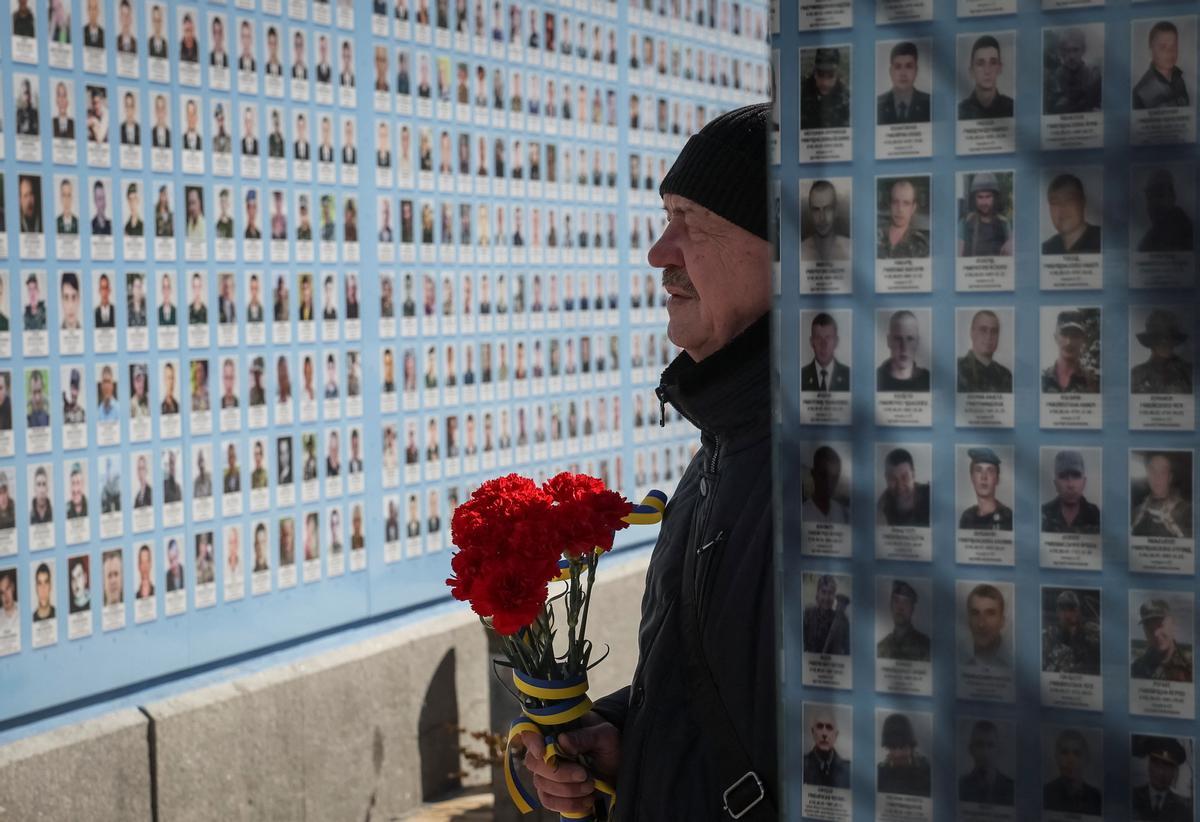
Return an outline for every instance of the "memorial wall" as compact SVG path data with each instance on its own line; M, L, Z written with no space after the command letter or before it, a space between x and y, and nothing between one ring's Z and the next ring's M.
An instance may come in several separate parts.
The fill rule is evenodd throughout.
M1193 820L1195 792L1195 448L1197 15L1195 3L1053 0L800 0L772 17L773 62L780 87L774 152L779 206L780 380L785 667L783 757L789 765L788 817L828 820Z
M654 397L658 374L676 352L666 338L664 296L644 255L663 225L657 183L688 136L717 114L768 95L766 6L714 0L530 3L472 0L161 2L157 0L13 0L0 28L0 418L0 724L176 672L445 597L451 512L481 480L513 470L541 478L567 468L598 475L633 499L652 486L671 490L697 443L691 427Z

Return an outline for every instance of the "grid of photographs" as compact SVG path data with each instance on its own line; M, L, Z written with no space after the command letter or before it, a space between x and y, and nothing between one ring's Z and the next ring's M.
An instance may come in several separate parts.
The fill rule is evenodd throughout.
M793 666L784 703L805 772L788 797L805 819L1193 819L1195 688L1195 355L1197 320L1196 16L1193 9L961 0L945 9L919 0L875 3L873 20L842 0L804 0L778 18L772 49L781 92L776 106L781 353L784 538ZM851 768L852 752L873 758L873 768Z
M313 630L428 599L448 570L452 511L484 479L512 470L543 478L567 469L595 474L631 498L655 487L670 491L696 449L694 430L653 395L660 371L678 352L667 339L664 297L644 256L662 226L656 184L688 137L724 110L767 97L766 6L725 0L529 4L475 0L237 0L229 4L128 0L38 3L11 0L11 47L0 52L0 588L0 664L19 667L30 653L93 652L85 637L164 637L168 618L211 626L238 612L287 614L318 600L335 604L292 631ZM129 681L132 675L101 666L97 683L80 682L0 712L9 716ZM254 648L256 639L240 636L207 651L210 659ZM194 658L137 671L142 677L198 661Z

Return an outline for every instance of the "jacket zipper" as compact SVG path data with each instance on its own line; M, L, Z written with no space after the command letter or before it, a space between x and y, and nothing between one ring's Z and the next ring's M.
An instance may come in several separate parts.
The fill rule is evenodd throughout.
M710 565L708 556L710 548L716 547L725 538L723 530L707 542L695 546L697 557L696 577L692 580L695 590L696 615L699 629L703 627L705 598ZM715 488L708 488L702 499L695 531L697 543L702 538L715 494ZM721 442L719 435L714 435L711 454L706 466L705 474L700 479L706 485L710 484L710 475L714 486L719 461ZM692 551L692 546L687 547Z

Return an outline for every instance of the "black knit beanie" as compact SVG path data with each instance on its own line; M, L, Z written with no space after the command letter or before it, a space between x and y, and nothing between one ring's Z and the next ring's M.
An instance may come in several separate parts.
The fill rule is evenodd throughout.
M768 239L767 138L771 106L768 102L732 110L716 118L689 139L660 185L659 195L674 194L688 198L763 239Z

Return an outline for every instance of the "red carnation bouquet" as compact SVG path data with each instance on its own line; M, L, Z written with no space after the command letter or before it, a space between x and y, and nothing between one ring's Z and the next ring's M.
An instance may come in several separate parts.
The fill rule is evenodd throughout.
M523 731L534 731L546 737L547 760L558 755L554 743L557 733L570 729L592 706L586 692L593 645L586 637L589 606L599 558L612 547L615 532L632 523L657 523L666 498L658 491L637 507L592 476L563 472L539 486L530 479L513 473L484 483L454 511L451 531L456 550L451 562L453 576L446 581L456 599L469 602L482 621L499 635L506 658L495 663L510 668L523 715L511 724L504 772L511 798L526 813L538 807L537 798L518 779L513 741ZM556 649L555 604L560 602L567 624L565 649ZM551 596L551 586L562 582L562 590Z

